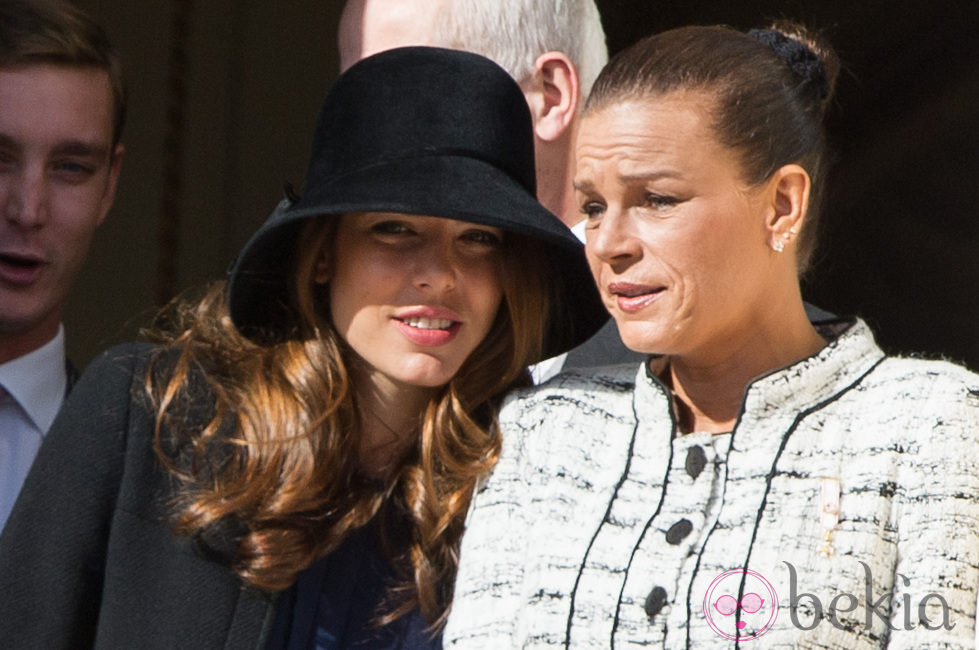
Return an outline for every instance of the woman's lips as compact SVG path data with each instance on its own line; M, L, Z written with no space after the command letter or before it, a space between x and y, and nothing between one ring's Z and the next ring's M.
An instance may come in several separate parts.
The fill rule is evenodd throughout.
M438 346L446 344L455 338L462 325L460 318L453 310L440 306L423 306L401 310L391 318L398 329L409 341L422 346Z
M620 310L627 313L634 313L642 310L657 300L665 290L665 287L639 284L627 282L612 282L607 287L607 294L615 296L616 304Z
M438 346L446 344L455 338L463 323L456 321L449 321L450 324L444 328L430 328L412 324L410 322L398 319L394 319L394 323L408 340L418 345L427 346Z

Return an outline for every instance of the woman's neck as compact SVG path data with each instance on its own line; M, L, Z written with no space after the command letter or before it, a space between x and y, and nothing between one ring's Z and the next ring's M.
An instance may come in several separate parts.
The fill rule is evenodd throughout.
M356 396L360 426L359 436L361 469L368 475L378 478L386 478L397 468L405 455L417 441L423 411L439 389L435 388L413 386L397 382L373 369L353 369L353 390Z
M658 375L672 391L679 425L681 432L705 431L716 433L732 431L740 411L746 387L757 377L817 353L826 343L809 322L800 301L798 313L789 318L782 318L767 327L758 321L741 337L726 337L723 343L706 353L671 356Z

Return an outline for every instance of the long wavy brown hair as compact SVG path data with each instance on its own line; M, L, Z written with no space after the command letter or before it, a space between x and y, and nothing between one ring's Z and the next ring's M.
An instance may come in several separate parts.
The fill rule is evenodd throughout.
M194 540L202 552L228 563L248 586L280 591L292 585L299 572L336 548L353 531L369 522L383 508L397 517L405 534L383 540L404 580L391 590L377 621L383 625L419 606L434 630L443 624L451 599L464 518L477 478L495 465L501 444L493 413L506 390L529 383L526 364L539 358L549 307L557 297L531 241L506 233L501 271L505 297L490 332L419 417L418 442L388 481L372 479L359 472L359 418L348 370L352 354L330 323L325 292L313 279L317 255L324 245L331 246L336 220L328 217L310 222L299 240L292 299L303 325L285 341L263 346L238 333L227 314L224 283L212 287L200 301L179 301L163 312L153 334L164 344L147 377L147 390L157 410L156 452L178 482L174 507L175 531Z

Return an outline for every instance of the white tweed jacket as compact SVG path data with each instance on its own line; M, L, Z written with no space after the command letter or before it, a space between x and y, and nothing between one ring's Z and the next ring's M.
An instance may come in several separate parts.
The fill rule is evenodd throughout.
M678 434L667 389L641 367L613 367L588 376L568 374L509 398L500 414L504 443L499 464L475 497L462 547L454 603L443 641L446 648L789 648L973 648L979 577L979 377L951 363L884 357L863 321L855 321L818 354L755 380L748 388L732 434Z

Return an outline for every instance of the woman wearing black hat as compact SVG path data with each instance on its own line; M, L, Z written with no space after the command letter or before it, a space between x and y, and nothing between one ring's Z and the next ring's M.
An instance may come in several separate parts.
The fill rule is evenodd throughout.
M492 411L505 391L528 380L525 365L582 343L606 318L575 237L534 199L534 162L529 111L519 87L498 66L476 55L431 48L403 48L374 56L349 69L332 89L320 116L302 196L289 195L242 251L227 282L198 303L170 311L165 346L127 346L112 350L91 366L49 435L0 543L0 639L6 647L381 648L436 646L432 630L438 630L450 603L461 524L477 477L492 465L500 448Z

